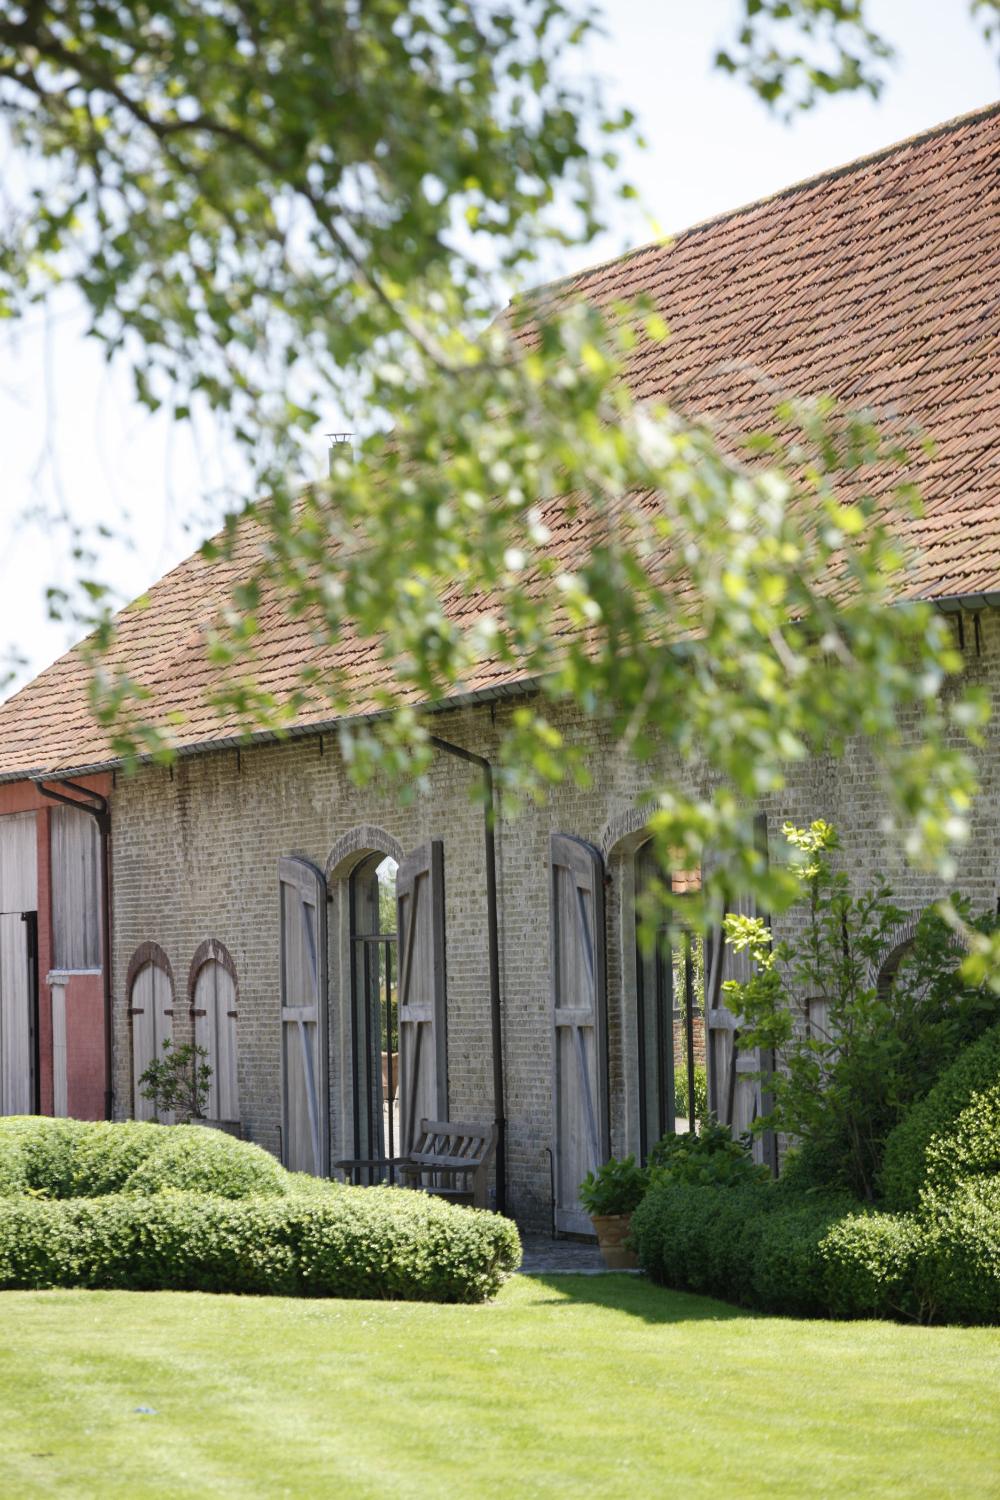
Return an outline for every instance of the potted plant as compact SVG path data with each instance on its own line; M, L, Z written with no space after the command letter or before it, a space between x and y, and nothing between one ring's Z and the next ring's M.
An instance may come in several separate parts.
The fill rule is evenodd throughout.
M639 1260L627 1243L631 1214L643 1197L648 1184L647 1172L635 1163L634 1154L621 1159L612 1158L595 1172L589 1172L579 1188L580 1201L591 1218L605 1264L610 1269L636 1269Z
M140 1076L138 1083L141 1096L151 1102L158 1113L171 1113L182 1123L217 1129L237 1137L241 1134L239 1121L207 1119L204 1112L208 1099L212 1070L206 1049L197 1045L185 1044L175 1048L170 1038L163 1041L163 1057L152 1061Z

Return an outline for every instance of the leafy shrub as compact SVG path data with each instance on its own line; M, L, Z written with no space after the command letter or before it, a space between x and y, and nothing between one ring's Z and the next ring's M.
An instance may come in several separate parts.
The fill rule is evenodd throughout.
M146 1195L172 1190L199 1192L232 1199L261 1195L288 1194L292 1189L288 1174L273 1156L259 1147L216 1131L195 1126L166 1127L166 1139L131 1172L122 1185L121 1192Z
M699 1133L666 1134L649 1152L650 1183L670 1181L701 1185L735 1186L768 1179L767 1169L753 1164L748 1143L735 1140L728 1129L713 1121L703 1125Z
M263 1149L216 1131L192 1126L164 1126L150 1122L87 1122L39 1117L0 1118L0 1184L12 1170L23 1184L19 1190L50 1198L98 1197L124 1192L148 1194L168 1190L202 1191L233 1198L264 1193L289 1193L297 1190L297 1182Z
M631 1232L642 1266L654 1280L672 1287L711 1295L767 1312L800 1316L885 1317L929 1314L931 1304L916 1282L927 1236L915 1218L860 1211L845 1197L791 1197L772 1184L725 1188L666 1182L652 1187L632 1219Z
M954 1323L1000 1324L1000 1178L975 1175L949 1191L927 1190L921 1199L921 1219L924 1225L923 1249L916 1270L917 1292L924 1316L929 1320Z
M797 1167L800 1178L821 1189L846 1189L863 1201L874 1202L888 1136L938 1075L984 1028L996 1023L1000 1001L985 983L974 983L964 976L965 951L949 926L933 908L921 916L910 948L885 984L875 978L894 942L904 915L883 882L855 896L845 873L834 871L828 857L839 846L834 829L819 820L804 830L785 825L784 834L798 854L804 908L802 929L793 940L772 945L770 930L763 919L731 915L725 921L727 943L751 960L751 978L724 984L728 1007L742 1016L741 1045L778 1051L780 1066L767 1078L775 1108L755 1122L754 1129L777 1128L805 1142ZM956 894L951 903L969 925L984 933L996 925L994 916L972 919L969 902ZM817 999L823 1002L825 1030L818 1023Z
M836 1318L917 1316L921 1311L920 1296L914 1283L924 1240L923 1228L913 1216L854 1212L837 1219L826 1230L820 1248L823 1270L825 1311Z
M695 1064L695 1119L699 1121L707 1120L709 1112L708 1103L707 1071L703 1064ZM688 1081L686 1069L675 1072L675 1114L682 1118L689 1118L688 1091ZM697 951L701 951L700 944Z
M579 1187L579 1199L587 1213L593 1216L629 1215L637 1207L647 1189L648 1179L646 1171L636 1164L633 1154L621 1159L612 1158L595 1172L589 1172Z
M735 1302L748 1303L754 1249L760 1230L764 1196L758 1189L729 1189L700 1187L689 1183L665 1181L650 1190L633 1215L629 1232L642 1266L656 1282L678 1289L719 1296Z
M901 1210L916 1209L927 1178L929 1150L939 1182L954 1180L956 1174L947 1167L948 1146L959 1119L971 1105L975 1095L983 1095L986 1101L977 1112L986 1117L976 1126L970 1118L966 1128L979 1134L982 1148L982 1134L999 1127L995 1119L992 1128L989 1121L995 1085L1000 1081L1000 1025L987 1032L968 1048L941 1075L926 1097L914 1106L891 1134L886 1144L880 1184L885 1203L890 1208Z
M209 1054L205 1048L191 1043L175 1046L170 1037L163 1041L163 1056L152 1060L138 1079L140 1095L152 1104L157 1113L173 1113L184 1123L194 1117L203 1118L209 1095L212 1069L207 1060Z
M163 1194L144 1199L123 1195L58 1202L25 1198L0 1200L0 1288L91 1287L143 1290L164 1289L267 1294L475 1302L491 1297L521 1259L517 1228L508 1220L401 1189L342 1189L328 1194L299 1194L234 1200L189 1193Z

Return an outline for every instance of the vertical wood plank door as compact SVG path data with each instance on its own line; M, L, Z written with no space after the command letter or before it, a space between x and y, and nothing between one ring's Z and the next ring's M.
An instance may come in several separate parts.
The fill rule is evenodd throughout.
M707 946L705 991L706 1059L709 1110L738 1137L748 1133L755 1120L771 1107L760 1075L773 1069L773 1058L757 1049L741 1048L739 1042L740 1018L732 1013L726 1005L722 984L730 980L746 983L752 975L752 965L746 953L735 953L725 943L721 930L715 933ZM753 1137L753 1154L756 1161L775 1168L776 1144L772 1131ZM755 899L745 895L732 901L729 906L730 913L752 917L760 915ZM766 820L759 816L755 824L757 846L767 854Z
M398 867L396 878L399 968L398 1017L399 1049L400 1155L410 1150L422 1118L446 1119L448 1114L446 989L443 843L438 839L416 848Z
M281 1075L282 1097L282 1157L285 1167L327 1177L329 1171L329 1114L327 1080L327 889L323 872L304 858L292 856L279 859Z
M130 1000L130 1015L132 1026L133 1095L133 1115L136 1120L158 1120L166 1125L174 1122L173 1111L156 1111L152 1102L141 1095L139 1080L153 1059L163 1060L163 1043L173 1038L173 997L171 981L166 972L156 964L147 963L140 969L133 982Z
M555 832L550 837L550 964L553 1031L553 1081L555 1208L556 1230L569 1233L592 1234L591 1222L578 1200L579 1186L588 1171L597 1169L609 1156L607 1087L604 874L600 853L585 841Z
M51 881L54 967L61 970L97 969L101 967L100 902L100 841L96 820L88 813L57 805L50 811Z
M0 915L0 1115L19 1115L32 1113L34 1108L34 1046L33 986L29 966L27 926L18 912Z
M205 1049L211 1072L206 1110L207 1118L230 1121L240 1121L237 1073L237 1017L235 983L229 970L215 959L209 959L197 973L193 998L195 1044Z

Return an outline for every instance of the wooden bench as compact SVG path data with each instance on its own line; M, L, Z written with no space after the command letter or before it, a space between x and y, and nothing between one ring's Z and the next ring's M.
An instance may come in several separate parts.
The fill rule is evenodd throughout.
M456 1202L486 1208L488 1173L496 1148L497 1126L422 1119L411 1150L406 1156L380 1159L343 1159L336 1164L350 1182L358 1184L364 1174L383 1173L402 1186L431 1193Z

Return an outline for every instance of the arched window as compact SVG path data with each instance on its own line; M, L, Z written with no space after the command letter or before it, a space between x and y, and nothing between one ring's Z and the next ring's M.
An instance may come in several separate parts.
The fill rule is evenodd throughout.
M208 1118L236 1122L240 1120L238 1082L238 990L235 966L227 949L215 940L210 940L199 948L192 963L189 979L189 992L195 1046L205 1049L207 1062L211 1070L205 1114Z
M144 943L137 949L129 965L127 980L132 1049L133 1117L139 1120L159 1119L163 1123L173 1123L173 1113L157 1113L152 1103L140 1095L139 1080L151 1062L163 1057L163 1043L173 1038L173 974L167 955L156 943Z
M349 876L352 1028L352 1086L355 1157L374 1159L396 1156L399 1150L398 1082L399 1078L396 913L396 859L377 850L364 857Z

